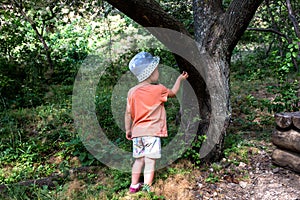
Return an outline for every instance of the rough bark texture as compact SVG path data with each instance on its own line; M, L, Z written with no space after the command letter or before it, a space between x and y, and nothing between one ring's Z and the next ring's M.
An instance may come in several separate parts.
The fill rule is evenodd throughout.
M293 121L293 125L300 130L300 113L298 114L293 116L292 121Z
M211 160L215 157L219 157L222 153L224 136L226 133L226 129L229 124L231 109L229 99L230 101L229 76L229 65L232 52L238 41L243 34L262 1L260 0L235 0L231 2L229 7L226 11L222 6L222 0L211 0L207 1L195 0L193 2L195 38L199 45L200 53L207 54L206 58L206 62L208 66L207 77L204 77L209 93L206 92L205 96L211 100L205 102L210 102L208 110L203 107L199 108L212 111L209 116L210 125L208 131L202 131L208 133L208 139L202 146L200 152L200 156L204 155L206 159ZM217 124L222 123L224 127L218 126L213 127L212 123ZM214 107L217 107L220 111L214 112ZM214 138L209 139L212 134ZM219 132L216 135L215 131Z
M286 129L291 129L293 125L295 128L300 129L300 112L293 112L291 113L276 113L275 116L275 120L276 124L279 128Z
M278 165L280 166L289 168L295 171L300 173L300 154L289 152L291 151L288 151L280 149L275 149L272 155L273 162Z
M200 126L198 129L198 133L207 135L207 139L200 149L200 156L207 161L218 159L222 153L224 136L229 123L231 110L229 100L229 64L232 51L240 38L246 29L257 9L263 0L233 0L225 12L221 0L211 0L207 1L193 0L195 38L197 44L198 51L190 54L199 53L198 57L202 59L202 66L192 65L184 59L177 55L175 55L176 60L181 70L187 71L190 75L188 80L195 92L197 96L199 107L199 112L201 119ZM153 0L129 0L125 1L113 0L107 0L107 2L144 27L161 27L177 31L191 37L189 33L181 23L162 9L157 1ZM176 45L178 41L168 41L168 36L157 32L155 29L148 29L151 33L164 43ZM189 101L189 97L185 96L184 102Z
M281 128L285 129L286 128L290 127L292 125L292 121L291 114L289 113L276 113L275 116L275 121L278 127Z
M275 130L272 135L272 140L273 144L283 149L287 149L294 152L299 152L300 154L300 133L294 130L284 131Z
M300 119L300 112L291 112L287 113L276 113L275 116L276 128L273 133L271 139L272 143L278 148L274 150L272 157L273 162L278 165L283 167L287 167L297 172L300 172L300 133L299 129Z

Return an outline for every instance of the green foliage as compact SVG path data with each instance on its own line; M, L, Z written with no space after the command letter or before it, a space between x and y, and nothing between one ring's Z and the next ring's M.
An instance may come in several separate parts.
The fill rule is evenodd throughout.
M276 113L281 112L294 112L299 110L299 105L300 99L298 95L299 85L299 84L298 80L294 80L293 82L286 82L280 81L279 86L268 86L268 91L276 96L273 101L267 100L262 100L262 102L263 106L267 107L268 111L272 113L272 112Z
M224 157L228 159L228 161L236 165L239 165L240 162L247 163L249 162L249 147L250 147L254 146L245 138L243 138L243 134L239 133L230 133L225 139L225 144Z
M85 147L74 127L71 111L71 98L75 76L88 54L102 55L105 50L113 48L112 42L132 30L132 39L138 40L145 36L137 30L139 26L130 19L114 11L111 6L106 6L102 9L103 2L97 1L79 2L69 1L63 2L55 0L45 2L36 0L34 1L23 1L27 16L32 19L49 47L49 51L54 65L54 74L48 77L48 66L45 50L31 24L17 11L1 10L0 44L0 182L8 185L8 190L0 194L0 199L62 199L68 199L64 194L69 193L68 184L58 183L55 189L46 187L40 188L36 186L22 187L13 184L20 181L45 177L55 173L67 174L70 168L81 166L102 166ZM224 156L236 164L241 161L248 162L247 146L251 145L243 140L244 135L250 131L262 131L263 139L268 140L268 132L263 132L267 126L273 125L273 112L290 111L297 111L299 107L299 79L295 74L295 61L299 63L299 39L295 37L292 28L283 26L290 23L277 23L280 31L288 37L284 40L269 33L260 33L246 32L235 51L232 66L232 99L235 116L234 121L237 131L232 131L226 136ZM119 79L128 71L127 62L136 52L123 51L114 59L117 55L110 55L111 62L99 82L95 96L96 112L101 127L113 143L124 150L131 151L131 142L125 139L123 130L116 121L112 112L113 89ZM100 179L96 180L97 174L87 174L86 190L74 193L78 199L96 198L102 191L107 199L117 199L127 192L130 182L130 174L108 169L105 175L110 181L108 186ZM166 0L161 2L166 10L186 25L192 34L191 2L173 1ZM179 102L174 98L166 103L169 137L163 140L163 147L169 143L178 132L178 116ZM200 165L199 150L206 136L198 136L182 157L191 160L196 166ZM161 57L164 64L178 69L172 54L160 48L149 49L142 43L143 49ZM256 27L274 27L268 15L267 8L263 7L258 16L251 24ZM275 15L280 10L285 10L283 1L272 1L271 10L277 20L288 20L285 11ZM186 172L169 167L159 178L165 178L169 175ZM138 198L151 199L166 199L151 192L146 194L138 194ZM209 183L218 182L220 178L212 172L205 181ZM119 110L123 110L126 98L122 98L117 104ZM127 41L119 45L118 50L128 46ZM267 97L262 99L259 95L265 91ZM226 9L230 1L223 1ZM219 169L217 165L211 165L215 171ZM72 163L75 157L78 164ZM67 4L74 3L75 7Z
M71 124L72 120L69 114L70 110L70 105L64 106L58 108L52 105L35 108L35 110L31 109L21 109L17 111L12 110L1 113L1 119L0 123L2 124L0 131L1 138L0 156L0 165L2 169L0 173L0 181L4 183L12 183L26 179L38 178L39 177L48 176L56 170L54 163L49 162L50 157L51 158L59 157L68 159L73 152L69 152L65 147L68 140L74 137L73 128ZM61 154L61 151L66 153Z
M58 1L49 1L45 4L40 1L22 1L23 6L26 17L18 11L20 4L13 4L16 8L15 12L11 12L9 5L6 9L2 10L1 21L6 22L1 25L0 34L0 69L1 79L0 100L1 98L0 110L12 107L16 108L21 107L32 107L40 105L46 101L43 98L48 90L49 83L54 84L72 84L80 64L86 58L87 54L96 49L99 42L94 42L103 36L103 32L100 25L101 19L90 24L77 13L66 7L66 5ZM49 73L49 64L46 58L46 51L45 47L40 40L41 36L49 47L48 51L53 62L54 74ZM98 38L91 34L99 33L101 32ZM34 30L33 27L36 27L40 35ZM90 3L89 6L95 3Z
M64 26L59 27L60 31L50 35L49 40L50 45L53 50L51 53L52 58L55 60L55 67L54 76L52 80L59 83L68 84L72 84L76 75L78 69L81 63L92 50L89 43L89 39L92 34L92 29L91 25L86 26L82 28L80 24L83 23L79 20L74 20L73 22Z
M255 57L255 54L251 54L247 59L245 68L247 68L247 71L237 69L238 72L234 76L240 80L248 80L248 82L255 82L255 80L260 79L271 76L275 81L273 83L265 85L265 88L261 88L265 90L270 94L275 97L271 99L267 98L258 100L251 94L247 95L246 101L249 105L255 109L259 109L263 111L265 108L269 113L282 112L297 111L299 102L300 100L298 95L299 85L299 78L291 73L294 73L294 68L293 61L290 56L293 55L289 52L291 51L287 52L285 57L279 56L277 50L274 50L270 56L259 63ZM245 114L249 114L252 112L250 107L241 107L241 108ZM233 70L236 70L235 65L240 66L240 61L234 64ZM291 47L292 52L295 50ZM258 67L259 66L264 66L264 68ZM256 56L259 57L259 54Z
M129 173L119 172L121 171L115 170L111 170L110 173L113 178L114 182L113 180L114 185L112 189L113 191L113 193L115 193L123 189L128 189L130 185L131 181L131 177Z
M193 27L192 29L193 19L192 1L169 0L164 0L160 2L165 11L169 13L184 24L188 29L190 33L193 33Z
M189 147L183 155L183 158L186 158L192 161L196 166L201 164L200 154L199 153L201 146L201 145L206 138L206 135L199 135L192 143L190 149Z
M283 53L283 49L272 48L269 56L265 55L263 48L257 48L256 52L250 53L245 53L242 60L239 59L233 62L232 69L234 73L233 77L240 80L248 80L248 82L253 82L259 79L263 80L267 77L274 79L273 83L268 84L261 90L266 90L269 94L275 97L271 99L267 98L258 100L250 94L246 98L247 102L255 109L265 110L270 113L281 112L297 111L299 105L300 99L298 95L299 85L299 78L295 74L296 70L294 63L298 59L297 55L299 50L297 38L289 45L285 39L286 45L284 51L284 56L280 55ZM243 110L248 108L251 109L250 107L241 107ZM240 52L237 48L236 52L237 56ZM249 115L249 110L244 112Z
M220 181L220 177L219 177L216 175L212 173L208 174L210 175L205 179L205 182L210 183L215 183Z
M0 68L1 84L0 95L2 102L0 105L0 111L11 106L32 106L40 103L39 98L39 92L44 89L40 87L35 87L34 84L40 84L39 69L39 64L35 58L39 52L37 51L32 51L31 47L33 47L35 39L29 26L19 19L15 17L13 13L5 13L4 17L5 23L0 30ZM27 74L34 74L34 76L28 77Z

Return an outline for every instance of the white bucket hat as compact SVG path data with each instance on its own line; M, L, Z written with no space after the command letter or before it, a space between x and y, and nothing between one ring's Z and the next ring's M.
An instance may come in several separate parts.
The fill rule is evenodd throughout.
M129 68L132 73L136 76L139 82L141 82L147 79L151 75L158 65L159 63L160 58L156 56L152 56L150 53L146 52L140 52L133 57L129 63Z

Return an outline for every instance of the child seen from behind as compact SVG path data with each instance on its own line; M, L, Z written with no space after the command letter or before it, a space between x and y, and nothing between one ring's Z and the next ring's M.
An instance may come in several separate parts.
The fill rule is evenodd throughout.
M132 167L132 178L129 190L130 193L137 193L142 187L148 191L152 184L154 177L156 159L161 158L161 142L160 138L168 136L167 132L166 113L164 106L164 102L166 102L169 97L175 97L180 87L182 81L188 78L187 72L183 72L177 79L171 89L169 89L162 85L157 83L159 78L158 64L160 59L156 56L152 56L149 52L140 52L133 57L129 63L129 69L136 77L139 83L128 91L127 98L127 102L125 114L125 122L126 138L133 141L133 156L135 160ZM142 170L144 175L144 185L138 182L139 181Z

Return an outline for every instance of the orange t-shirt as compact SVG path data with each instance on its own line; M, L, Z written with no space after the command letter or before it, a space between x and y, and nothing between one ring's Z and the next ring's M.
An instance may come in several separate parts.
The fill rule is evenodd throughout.
M130 113L132 121L131 130L132 137L150 136L167 137L166 110L165 112L164 104L167 100L168 95L169 91L166 87L160 84L155 85L153 84L148 84L144 85L138 85L130 89L128 93L127 100L127 112Z

